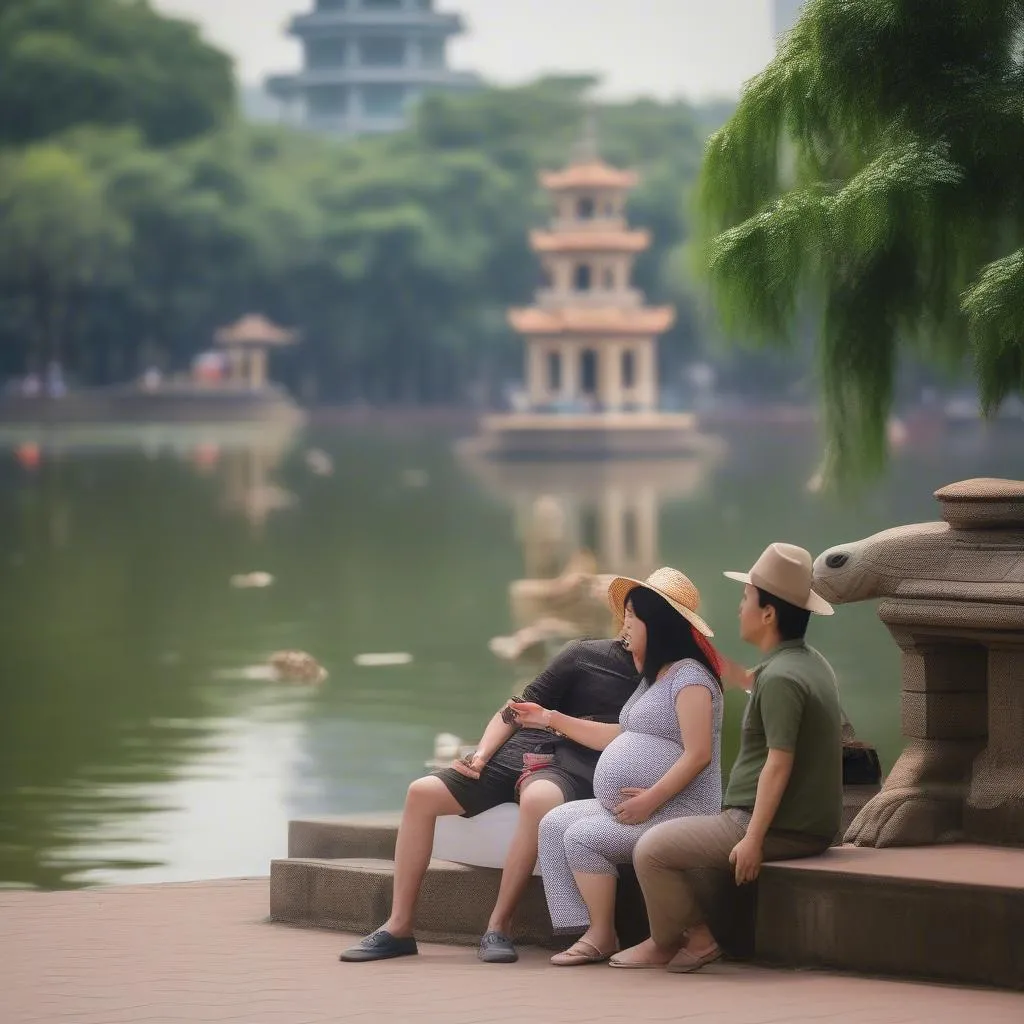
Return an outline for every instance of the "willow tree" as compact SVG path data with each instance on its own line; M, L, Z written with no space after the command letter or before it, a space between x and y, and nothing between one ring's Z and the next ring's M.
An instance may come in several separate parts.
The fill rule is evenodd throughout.
M731 119L709 141L698 190L702 237L701 254L713 298L727 328L770 344L792 345L801 326L814 323L831 472L848 478L878 470L885 460L885 430L901 354L949 365L972 364L985 414L991 414L1010 393L1024 391L1024 77L1021 47L1024 3L989 0L809 0L799 21L781 43L773 62L747 86Z

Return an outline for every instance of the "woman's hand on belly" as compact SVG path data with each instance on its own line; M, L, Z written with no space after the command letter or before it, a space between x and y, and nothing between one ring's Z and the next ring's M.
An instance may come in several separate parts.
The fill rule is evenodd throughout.
M652 795L652 790L632 787L625 787L620 791L625 799L614 808L613 815L621 824L636 825L643 823L657 811L660 805Z

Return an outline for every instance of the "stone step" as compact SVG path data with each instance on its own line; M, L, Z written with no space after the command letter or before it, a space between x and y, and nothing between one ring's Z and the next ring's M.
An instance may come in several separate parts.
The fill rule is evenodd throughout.
M393 861L379 858L291 858L272 861L270 876L271 919L280 922L364 934L378 927L390 914L394 866ZM431 859L417 909L417 936L428 941L475 945L485 930L498 893L501 870ZM702 899L710 899L716 911L710 920L724 947L734 956L749 956L753 948L753 888L738 891L728 883L729 875L724 872L700 872L695 880ZM540 876L533 876L518 910L512 936L516 942L561 949L566 940L553 935ZM621 866L616 905L616 927L623 945L636 944L649 936L645 906L632 866Z
M309 818L289 821L288 858L336 859L357 858L393 859L401 811L383 813ZM470 819L453 816L438 819L434 845L435 858L498 868L504 861L504 853L514 831L518 811L516 805L507 803ZM879 785L849 786L844 787L843 832L867 801L879 791Z
M697 879L701 902L715 911L708 920L729 955L788 966L837 969L862 973L1024 989L1024 850L959 845L910 849L835 848L823 857L764 865L758 885L735 889L725 872L702 872ZM295 858L271 863L271 919L364 935L382 923L390 911L394 863L385 859L359 858L333 859ZM432 860L419 903L417 935L424 940L474 945L484 930L498 891L499 870ZM540 880L534 877L521 906L513 936L518 943L559 949L565 942L552 934ZM635 877L627 867L620 882L616 921L622 941L629 945L646 937L646 917Z
M272 861L270 877L270 919L300 925L331 928L357 934L368 933L385 921L390 913L394 864L387 858L291 858ZM501 871L432 859L421 891L417 914L417 936L426 941L476 945L486 928L488 915L496 900ZM540 878L532 877L520 907L513 936L516 942L550 947L559 945L553 937Z
M355 858L369 858L391 860L394 856L395 844L401 812L311 818L290 821L288 832L288 857L320 859Z
M758 886L755 950L759 960L795 967L831 968L876 975L887 975L1024 989L1024 849L958 844L932 847L876 849L843 846L820 858L765 865Z

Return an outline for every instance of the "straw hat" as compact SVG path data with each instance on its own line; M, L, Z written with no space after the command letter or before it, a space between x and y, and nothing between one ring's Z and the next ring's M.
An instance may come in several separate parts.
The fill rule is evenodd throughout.
M637 587L643 587L657 594L704 636L714 637L713 631L696 612L700 602L699 591L686 575L671 567L663 567L656 570L644 581L626 577L614 577L608 587L609 605L620 622L625 615L625 602L630 592Z
M724 572L726 577L746 584L750 584L797 607L822 615L831 615L835 612L830 604L811 589L813 576L811 555L808 551L798 546L786 543L773 543L768 546L748 573Z

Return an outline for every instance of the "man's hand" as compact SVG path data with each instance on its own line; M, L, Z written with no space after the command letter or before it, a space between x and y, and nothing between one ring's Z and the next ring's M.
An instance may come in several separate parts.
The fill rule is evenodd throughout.
M734 866L736 885L742 885L752 882L758 878L763 859L763 844L748 835L735 845L730 853L729 860L730 864Z
M510 701L507 706L516 713L518 725L530 728L547 728L545 717L548 711L534 702L518 702Z
M475 780L480 778L481 771L487 763L488 758L478 752L474 752L453 761L451 767L461 774L467 777Z
M641 824L655 813L660 805L656 803L652 798L650 790L631 787L627 787L619 790L626 799L614 808L613 814L619 823L632 825Z

